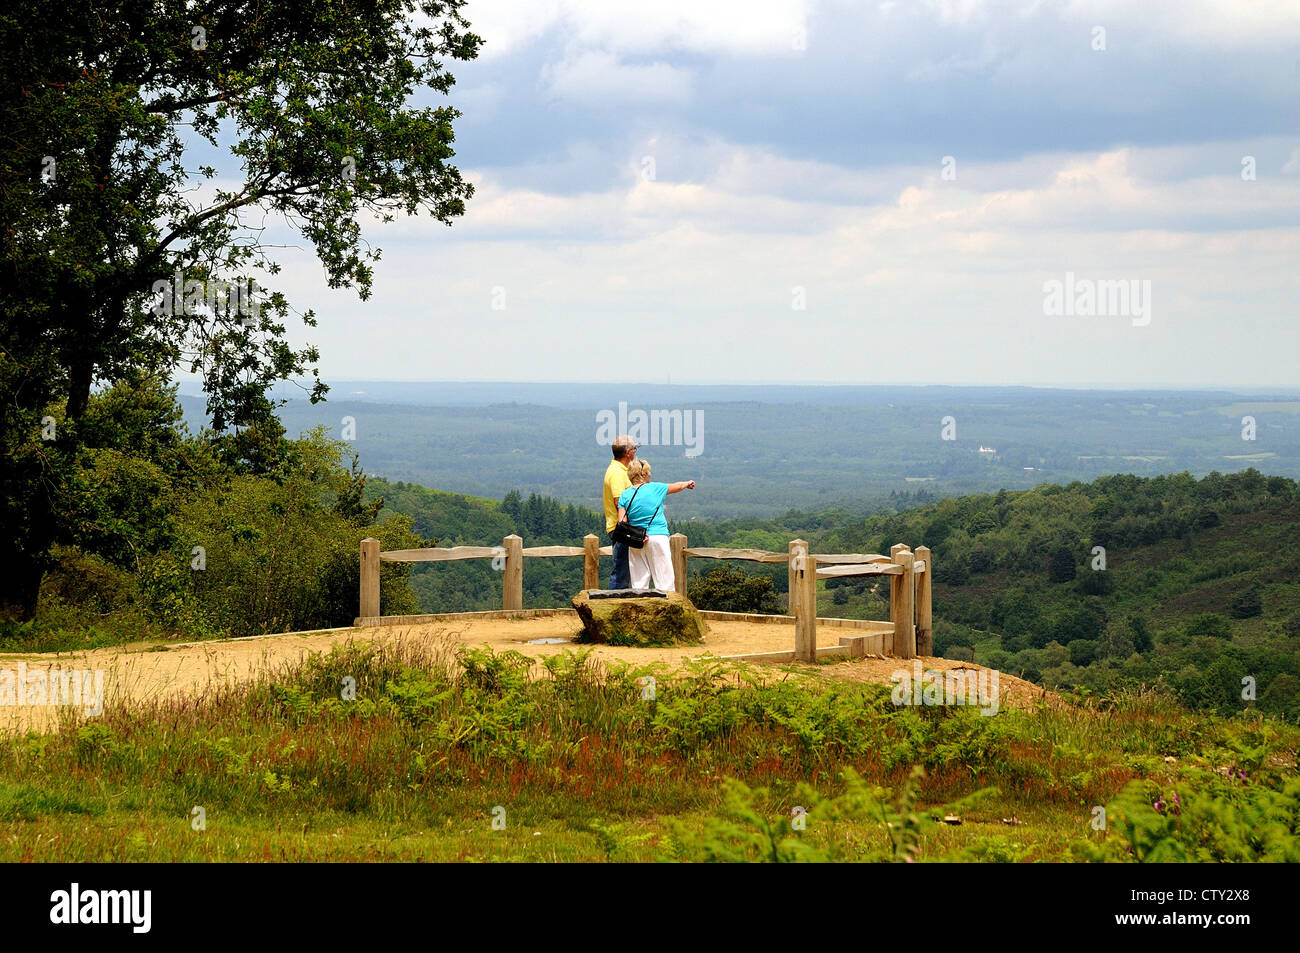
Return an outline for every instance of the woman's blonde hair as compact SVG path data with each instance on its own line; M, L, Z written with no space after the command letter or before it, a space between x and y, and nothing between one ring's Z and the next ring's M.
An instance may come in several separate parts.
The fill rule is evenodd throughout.
M631 483L635 485L639 485L650 481L651 473L651 467L649 463L642 459L636 459L627 467L627 474Z

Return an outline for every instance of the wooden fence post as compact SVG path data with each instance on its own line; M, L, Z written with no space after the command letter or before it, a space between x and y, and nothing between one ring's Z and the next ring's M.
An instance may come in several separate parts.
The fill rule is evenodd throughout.
M917 654L926 657L933 657L932 600L932 582L933 578L932 555L929 547L921 546L914 551L917 563L924 562L924 571L917 576L916 634Z
M797 616L798 591L799 587L796 566L796 550L803 553L808 552L808 544L803 539L797 539L790 542L789 547L788 582L788 614Z
M380 542L374 538L364 538L360 544L360 601L359 614L361 618L374 618L380 616Z
M901 626L895 628L895 654L907 660L916 656L915 602L916 598L916 576L914 570L915 555L909 550L904 549L898 556L898 561L903 567L904 571L901 577L900 592L900 612Z
M583 589L588 590L600 588L599 583L599 538L593 534L586 534L583 539L584 556L583 569Z
M795 629L795 655L797 660L815 662L817 637L816 628L816 561L807 544L800 541L802 545L798 552L792 551L792 564L797 566L796 574L797 605Z
M670 550L673 569L675 591L685 597L687 593L687 559L685 551L687 547L687 537L680 533L675 533L670 536Z
M900 638L898 634L901 617L902 576L892 575L889 577L890 587L890 621L895 626L894 647L893 655L897 656L900 648ZM892 546L889 554L892 563L899 564L899 555L903 550L907 549L906 545L899 543Z
M503 538L503 546L505 550L505 565L503 575L503 610L523 609L522 583L523 567L522 538L514 533Z

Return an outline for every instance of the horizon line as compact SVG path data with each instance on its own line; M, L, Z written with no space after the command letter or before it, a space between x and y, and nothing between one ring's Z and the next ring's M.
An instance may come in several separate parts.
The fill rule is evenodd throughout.
M429 384L482 384L515 385L657 387L796 387L877 389L890 388L1006 389L1108 391L1154 391L1228 393L1279 391L1300 394L1300 384L1268 384L1236 385L1218 384L1196 385L1155 382L1134 383L1118 382L1014 383L977 383L899 382L877 383L810 381L729 381L707 380L664 381L648 380L609 380L473 378L459 379L427 378L336 377L327 379L322 375L326 383ZM199 375L183 374L173 378L178 384L203 380ZM308 381L283 380L274 382L271 387L301 385Z

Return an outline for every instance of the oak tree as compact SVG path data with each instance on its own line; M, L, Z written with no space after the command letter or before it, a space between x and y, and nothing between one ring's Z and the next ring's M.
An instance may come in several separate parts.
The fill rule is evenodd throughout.
M445 61L473 59L482 44L462 14L463 0L329 0L307 3L230 0L92 0L75 4L25 0L0 11L0 312L0 606L13 615L31 616L52 545L64 534L85 465L87 405L98 384L140 374L198 373L214 428L237 454L260 454L268 430L275 437L270 385L311 373L310 398L323 399L315 348L291 348L284 324L293 315L313 326L312 312L298 313L274 283L280 269L270 228L286 225L313 246L329 285L369 296L378 251L362 239L361 220L424 213L450 225L473 192L453 163L453 107L418 104L421 88L445 95L455 83ZM241 449L236 432L252 434L251 449Z

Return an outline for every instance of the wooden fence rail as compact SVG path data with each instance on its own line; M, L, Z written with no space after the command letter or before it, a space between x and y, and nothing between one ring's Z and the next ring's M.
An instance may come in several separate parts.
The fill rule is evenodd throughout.
M913 552L903 544L892 546L890 554L812 554L806 540L792 540L784 553L753 549L688 548L686 535L678 533L669 537L676 592L687 595L688 557L788 564L789 615L796 621L794 653L778 653L813 662L819 655L844 654L855 656L865 654L868 644L877 645L886 654L907 658L933 654L932 607L932 555L924 545ZM580 547L559 545L524 547L521 537L512 533L498 546L464 546L413 549L381 552L376 538L362 540L360 548L360 621L380 617L380 563L385 562L449 561L490 558L503 575L502 604L503 610L523 610L523 558L583 557L583 589L599 588L599 557L612 555L612 547L600 545L597 536L588 533ZM887 633L841 637L837 646L817 648L817 580L862 576L887 576L890 581L890 622L862 623L888 629ZM822 620L837 627L851 626L853 620Z

